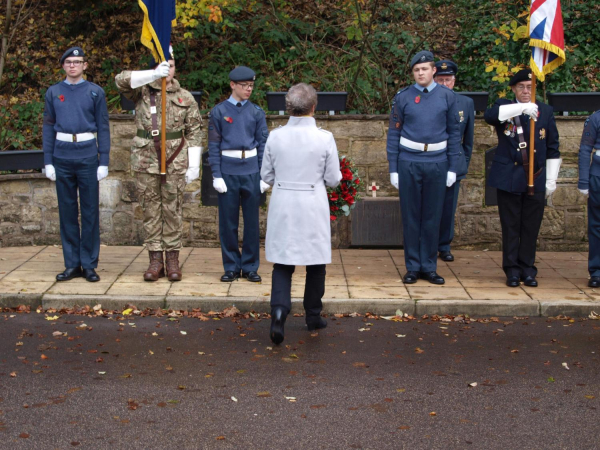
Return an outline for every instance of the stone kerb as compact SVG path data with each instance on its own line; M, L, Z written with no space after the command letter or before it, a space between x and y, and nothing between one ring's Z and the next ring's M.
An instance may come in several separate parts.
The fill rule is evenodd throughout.
M0 175L0 246L60 244L57 201L54 184L40 174ZM141 245L143 241L142 212L138 202L135 178L130 169L130 143L135 132L134 115L111 115L111 158L108 178L100 182L101 240L106 245ZM557 117L563 161L557 191L548 202L539 239L539 249L544 250L587 250L586 213L586 199L577 191L577 154L585 117ZM474 249L499 249L501 238L497 207L485 205L485 151L497 144L496 132L477 115L475 126L475 144L468 177L462 181L455 227L455 248ZM340 155L346 155L352 158L367 186L375 181L379 187L378 197L398 197L398 191L390 185L386 151L388 115L337 115L333 116L317 116L317 125L334 134ZM217 207L201 206L200 183L198 179L186 187L183 209L185 245L201 247L219 246ZM350 246L350 218L334 223L332 237L334 248ZM288 116L267 116L270 130L286 124ZM261 239L266 235L266 208L260 208ZM243 230L243 221L240 216L240 236Z

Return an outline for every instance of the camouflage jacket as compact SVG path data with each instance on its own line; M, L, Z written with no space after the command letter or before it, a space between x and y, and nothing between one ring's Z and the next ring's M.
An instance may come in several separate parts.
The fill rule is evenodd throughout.
M183 147L179 154L167 169L167 174L185 174L188 167L187 147L200 147L205 137L202 120L197 103L189 91L182 88L177 80L173 79L170 87L167 88L167 96L166 127L167 133L183 130L185 142ZM158 129L161 130L161 79L135 89L131 89L131 71L124 71L116 76L116 86L125 96L135 102L135 123L138 130L152 131L152 120L150 110L150 88L158 90L156 94L157 119ZM160 165L153 140L140 137L136 135L133 140L131 152L131 165L133 171L154 174L160 174ZM181 143L181 139L166 140L166 155L167 159L175 152Z

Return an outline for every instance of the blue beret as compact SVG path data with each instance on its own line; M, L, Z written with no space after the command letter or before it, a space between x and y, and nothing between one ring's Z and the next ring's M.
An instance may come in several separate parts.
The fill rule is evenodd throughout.
M83 49L80 47L76 46L68 49L62 56L60 60L60 64L63 65L66 58L72 56L80 57L84 57L85 55Z
M238 66L229 73L229 77L231 81L235 82L248 81L254 81L256 77L255 72L249 68L244 66Z
M428 51L420 51L413 57L410 63L410 67L411 69L417 64L429 62L433 62L434 61L434 57L432 53Z
M447 60L441 60L435 63L436 71L435 76L440 75L456 75L458 70L457 65L453 61Z
M511 86L515 85L520 82L525 81L531 81L532 76L532 72L531 69L522 69L514 75L511 78L509 82L509 86Z

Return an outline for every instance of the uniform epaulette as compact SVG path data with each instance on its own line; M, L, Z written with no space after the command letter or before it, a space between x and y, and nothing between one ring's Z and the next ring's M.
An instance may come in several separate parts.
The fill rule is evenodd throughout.
M262 108L259 106L255 104L252 105L257 109L257 110L262 111L264 112Z
M409 89L412 86L408 86L398 91L396 94L397 95Z
M320 127L319 126L318 130L327 134L332 135L332 132L331 132Z

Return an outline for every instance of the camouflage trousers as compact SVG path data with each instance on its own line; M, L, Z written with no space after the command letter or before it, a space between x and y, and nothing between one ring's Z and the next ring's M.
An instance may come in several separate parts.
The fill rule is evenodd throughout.
M160 175L136 172L138 199L144 215L143 223L145 234L145 243L149 251L166 251L177 250L182 247L183 217L182 211L183 203L183 194L185 186L185 175L167 175L166 183L162 185Z

